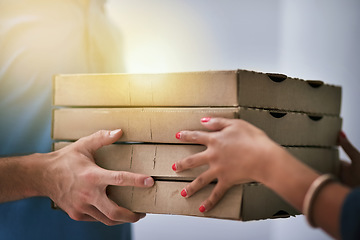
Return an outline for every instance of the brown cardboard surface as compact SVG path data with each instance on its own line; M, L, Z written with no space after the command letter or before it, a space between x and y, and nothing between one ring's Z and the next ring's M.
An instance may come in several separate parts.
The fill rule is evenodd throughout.
M341 88L334 86L324 84L320 81L306 81L299 79L291 78L281 74L264 74L256 72L246 71L239 71L239 102L241 106L249 106L257 108L264 108L313 113L317 113L335 115L339 115L341 106Z
M284 200L276 193L261 183L248 183L243 185L243 189L242 216L242 220L245 221L266 219L273 218L293 216L301 213ZM291 148L286 148L291 154L309 166L321 173L330 173L337 175L340 163L338 150L335 148L323 149L325 148L305 148L289 147Z
M177 180L193 180L209 167L207 165L177 173L172 170L172 164L187 157L205 150L206 146L196 145L184 145L152 144L113 144L100 148L95 154L95 159L97 164L105 169L126 171L140 173L152 176L158 179ZM339 159L338 150L334 148L318 148L296 147L287 147L285 149L298 159L319 172L324 173L331 173L336 174L338 169ZM60 149L70 144L69 142L56 142L54 145L54 150Z
M215 184L210 184L188 199L183 197L179 194L188 183L186 182L176 182L156 181L154 186L150 188L118 187L109 187L109 197L119 205L136 212L142 212L160 214L167 214L184 215L230 219L240 219L242 195L242 185L238 185L231 188L221 200L215 208L205 213L201 213L198 209L203 201L209 196Z
M53 119L53 138L59 140L75 140L81 137L86 136L101 129L113 129L122 128L124 133L120 141L129 142L149 142L172 143L180 143L175 137L176 133L182 130L206 130L200 123L200 118L208 116L217 117L235 118L238 113L238 108L104 108L100 109L92 108L74 108L72 109L55 109Z
M210 217L230 219L240 219L244 221L283 217L300 213L296 210L274 192L263 185L258 183L250 183L236 186L232 189L215 209L207 213L203 214L198 211L201 202L209 196L214 184L210 185L190 198L183 199L180 195L181 190L188 184L187 180L192 180L205 170L207 166L200 167L180 173L176 173L170 168L174 162L204 150L205 146L194 145L141 144L112 144L101 148L95 154L96 163L105 169L127 171L147 174L167 181L156 181L155 187L149 189L129 187L110 187L111 198L120 205L134 211L161 214L173 214ZM286 150L303 162L319 172L324 173L337 173L339 162L338 150L334 148L287 147ZM70 142L54 142L54 150L60 149L70 144Z
M338 117L328 116L320 116L296 113L292 112L282 112L253 109L240 109L239 117L251 123L266 132L268 136L281 145L294 146L335 146L336 144L338 135L341 129L342 119Z
M300 213L284 200L279 196L271 190L263 185L258 183L243 184L244 193L243 191L243 199L241 213L242 211L242 220L245 221L266 219L270 218L287 217L290 215L294 216L300 214Z
M229 71L217 71L147 74L90 74L56 75L53 80L54 94L53 103L57 106L67 106L130 107L166 107L170 106L187 107L201 107L212 106L216 107L231 106L240 106L283 110L300 112L319 113L333 115L339 115L341 102L341 88L336 86L321 84L317 81L306 81L299 79L290 78L284 75L268 74L243 70L231 70Z
M266 132L270 138L282 145L293 146L332 146L336 145L337 136L341 128L341 118L333 116L322 116L319 118L315 118L306 114L290 112L284 113L247 108L233 108L228 108L71 108L55 109L53 112L53 130L52 135L54 140L75 140L93 133L102 129L106 129L110 130L119 128L123 129L124 133L120 141L127 142L147 142L170 143L182 143L175 138L175 134L182 130L206 130L200 123L201 117L213 117L240 118L253 124Z
M174 172L171 167L173 163L186 157L205 150L206 146L196 145L173 145L163 144L159 145L155 144L111 144L113 145L104 146L95 153L95 159L97 164L105 169L126 171L140 173L163 179L182 180L192 180L208 168L207 166L199 167L179 173ZM54 145L54 150L60 149L70 144L69 142L56 142Z
M90 74L58 75L54 76L54 105L61 106L157 106L237 106L237 78L236 71L218 71L216 72L193 72L173 73L151 74Z
M286 150L295 157L305 164L309 166L320 173L331 173L337 176L339 169L340 165L339 153L337 148L317 148L287 147Z

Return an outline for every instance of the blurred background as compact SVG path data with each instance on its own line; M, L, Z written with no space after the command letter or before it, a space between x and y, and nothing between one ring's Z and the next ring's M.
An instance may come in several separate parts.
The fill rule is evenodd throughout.
M109 0L106 6L108 12L121 33L121 44L126 72L132 73L147 72L164 72L245 69L266 72L277 72L308 80L321 80L327 83L343 86L342 108L343 128L349 139L360 149L360 116L358 107L360 86L359 72L360 66L360 0L295 0L291 1L281 0L224 0L220 1L210 0L174 0L170 1L160 0ZM321 231L309 228L303 216L281 219L250 222L242 222L191 217L156 215L150 215L133 226L134 239L290 239L331 239ZM341 157L347 159L346 155L341 151Z

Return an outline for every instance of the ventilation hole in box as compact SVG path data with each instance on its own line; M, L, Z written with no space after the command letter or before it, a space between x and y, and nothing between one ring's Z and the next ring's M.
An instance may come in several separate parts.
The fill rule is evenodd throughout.
M287 76L283 74L267 73L267 76L273 81L278 83L283 81L287 79Z
M280 118L284 117L287 113L279 112L272 112L270 111L271 116L273 116L275 118Z
M314 121L318 121L322 119L324 117L320 115L308 115L309 118Z
M287 212L283 210L281 210L279 211L272 215L274 216L271 217L277 218L284 217L288 217L290 214Z
M307 80L307 82L311 87L316 88L317 88L323 85L325 83L319 80Z

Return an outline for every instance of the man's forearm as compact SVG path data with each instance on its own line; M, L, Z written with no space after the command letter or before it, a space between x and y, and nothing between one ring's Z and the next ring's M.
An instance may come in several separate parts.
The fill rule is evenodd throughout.
M43 170L41 167L41 162L44 155L42 154L32 154L27 156L15 157L10 157L0 158L0 203L4 202L17 200L29 197L38 196L40 195L39 189L41 188L39 179L40 180L43 174Z

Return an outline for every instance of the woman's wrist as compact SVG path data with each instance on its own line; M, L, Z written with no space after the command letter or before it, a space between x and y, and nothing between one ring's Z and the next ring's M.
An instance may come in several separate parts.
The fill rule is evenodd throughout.
M263 144L262 150L261 161L259 161L259 165L257 169L254 174L254 180L262 183L268 185L273 181L274 177L284 166L285 160L292 156L279 145L274 142L270 141Z
M259 177L257 180L273 190L300 211L302 211L303 203L305 195L311 184L319 175L318 173L301 162L294 157L282 147L274 143L268 146L268 153L264 159L262 169L259 173Z

